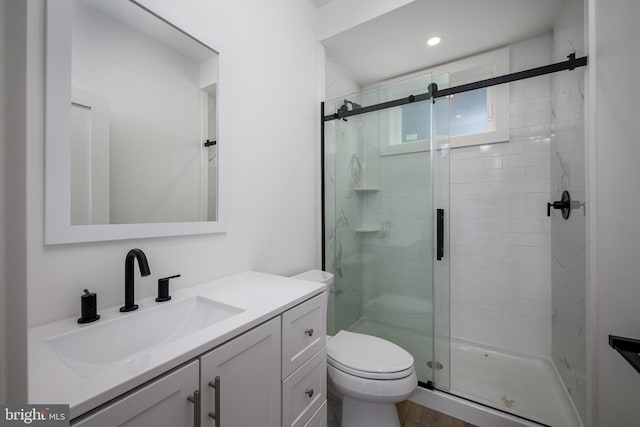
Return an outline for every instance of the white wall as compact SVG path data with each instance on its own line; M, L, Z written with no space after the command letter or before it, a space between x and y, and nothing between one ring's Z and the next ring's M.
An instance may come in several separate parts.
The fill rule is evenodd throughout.
M5 84L3 101L5 105L3 130L4 134L4 162L2 166L3 208L2 218L3 223L4 269L0 284L2 295L0 302L0 310L4 325L2 332L3 347L0 356L0 369L3 373L1 378L4 395L0 400L4 402L25 402L27 398L26 336L27 318L27 269L26 254L27 250L26 225L27 208L26 203L26 146L25 141L30 130L26 125L26 118L30 111L31 106L25 97L26 83L30 76L27 70L27 64L31 59L27 54L27 44L32 42L27 39L25 31L27 11L33 4L29 2L21 2L7 1L3 3L5 17L2 22L3 40L11 42L5 44L4 69Z
M143 4L183 28L195 32L204 41L220 51L219 122L220 140L228 145L227 158L221 160L230 172L228 197L229 227L225 234L44 247L43 242L43 169L44 159L43 110L39 109L29 116L30 136L27 142L28 253L27 258L29 275L28 286L29 324L34 325L78 314L81 290L85 288L98 292L98 308L122 304L124 290L123 279L124 257L130 248L139 247L145 251L149 260L152 276L136 280L136 299L155 295L157 278L174 273L183 274L172 286L181 287L250 269L287 275L317 266L317 224L319 220L317 186L318 167L317 144L319 107L317 54L315 38L311 26L313 8L310 3L297 0L280 0L269 2L254 0L247 2L191 0L178 3L159 0L146 0ZM43 76L43 1L33 2L36 9L28 28L31 40L35 43L33 54L36 60L29 99L36 105L43 105L43 89L40 83Z
M101 96L108 101L110 146L108 161L110 165L110 223L123 224L149 222L200 221L201 200L201 132L200 67L198 63L166 45L114 18L103 11L84 2L76 1L73 8L72 86Z
M510 94L510 142L452 149L451 157L451 336L549 358L551 354L550 229L546 211L550 185L549 150L550 122L550 85L548 75L512 83ZM544 36L511 45L511 72L520 71L549 63L550 36Z
M604 427L637 425L640 418L639 392L640 388L640 375L616 352L607 345L608 335L613 334L640 339L640 287L639 283L640 273L640 237L638 184L640 180L640 140L638 136L638 119L640 115L640 85L637 80L640 70L640 51L637 44L640 39L640 3L635 0L589 0L589 48L590 128L591 174L591 231L592 246L589 261L592 288L595 292L595 311L591 316L591 325L595 326L591 334L596 350L596 366L595 391L590 400L597 412L591 425Z
M340 66L330 57L326 56L325 59L325 99L326 101L337 99L340 97L360 92L360 86L342 70ZM334 105L327 105L324 107L327 109L326 113L333 112Z

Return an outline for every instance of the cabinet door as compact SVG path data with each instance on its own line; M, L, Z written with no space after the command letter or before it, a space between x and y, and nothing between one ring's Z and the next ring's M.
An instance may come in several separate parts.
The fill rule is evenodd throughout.
M229 427L281 427L281 329L280 316L244 334L200 357L201 369L202 426ZM216 399L219 399L218 408L216 412ZM208 415L215 414L215 420ZM214 388L216 377L218 386Z
M196 360L163 376L120 398L72 424L75 427L79 426L86 427L122 426L131 427L187 427L194 426L194 405L186 399L199 389L199 370L198 361Z

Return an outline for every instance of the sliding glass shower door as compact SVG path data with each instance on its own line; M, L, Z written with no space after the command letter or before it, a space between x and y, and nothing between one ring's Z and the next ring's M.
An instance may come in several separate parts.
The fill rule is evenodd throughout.
M329 333L345 330L378 336L400 345L413 355L419 380L424 383L433 382L448 389L449 379L448 343L449 339L449 274L448 247L449 189L448 100L433 102L429 100L331 120L324 123L325 169L325 243L326 269L335 274L335 284L330 294ZM423 77L399 82L325 103L325 115L355 111L359 108L428 91L431 77ZM439 76L438 80L446 80L446 76Z

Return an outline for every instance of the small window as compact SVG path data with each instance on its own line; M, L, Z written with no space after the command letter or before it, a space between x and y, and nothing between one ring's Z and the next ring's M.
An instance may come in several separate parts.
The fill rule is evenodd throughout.
M509 85L504 84L456 94L443 98L438 98L434 104L428 101L409 104L387 110L382 116L382 127L387 129L388 139L383 138L381 149L382 155L429 150L431 135L431 119L435 121L434 131L437 139L451 147L459 147L508 141L509 135ZM381 89L382 96L386 99L393 99L405 96L428 92L428 84L435 81L440 89L456 86L509 73L509 49L505 48L420 72L384 83ZM433 118L431 110L433 105Z

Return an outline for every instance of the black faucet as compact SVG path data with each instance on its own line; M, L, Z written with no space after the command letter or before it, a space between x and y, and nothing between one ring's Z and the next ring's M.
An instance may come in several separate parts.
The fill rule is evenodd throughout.
M125 261L125 305L120 308L120 312L129 312L137 309L138 305L134 303L134 259L137 259L141 275L142 276L146 276L151 275L146 256L142 250L137 248L129 251L126 256Z

